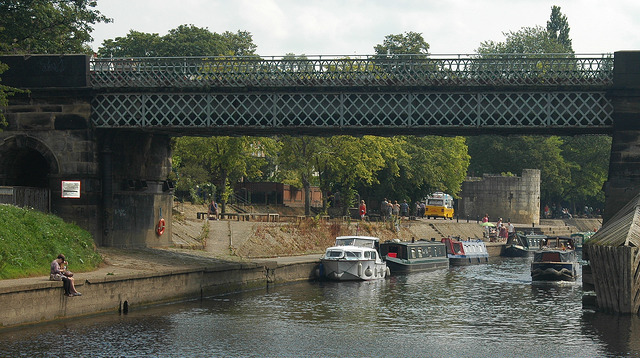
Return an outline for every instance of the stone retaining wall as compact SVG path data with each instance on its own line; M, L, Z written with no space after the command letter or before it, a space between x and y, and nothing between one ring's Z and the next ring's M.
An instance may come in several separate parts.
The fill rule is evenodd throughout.
M273 284L312 279L318 262L311 262L279 265L274 262L262 264L241 264L226 268L209 268L187 269L151 274L136 274L128 276L108 276L102 279L93 279L75 283L76 287L83 295L78 297L64 297L61 282L48 281L44 278L39 282L0 289L0 305L3 309L0 318L0 329L21 325L39 323L107 312L125 312L129 310L155 304L209 296L249 289L261 288Z

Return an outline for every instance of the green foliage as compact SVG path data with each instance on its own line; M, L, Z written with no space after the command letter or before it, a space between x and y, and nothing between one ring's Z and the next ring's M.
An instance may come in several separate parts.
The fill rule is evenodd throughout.
M95 24L102 22L107 23L113 21L95 10L98 1L92 0L5 0L0 2L0 53L30 53L47 54L80 53L90 54L92 51L87 44L92 41L91 33Z
M102 261L101 256L96 252L92 237L89 233L76 225L66 223L58 217L32 210L24 209L8 205L0 205L0 259L0 279L5 279L49 274L50 264L61 252L66 255L70 270L77 272L89 271L96 268Z
M107 57L111 56L116 57L148 57L159 56L158 51L159 44L162 40L158 34L150 34L132 30L124 37L117 37L114 39L105 39L98 51L98 56L103 57Z
M14 93L14 89L7 86L1 85L1 77L0 80L0 132L3 127L7 126L6 118L4 115L4 111L8 103L8 98ZM0 75L8 69L7 64L0 63Z
M570 28L568 22L567 17L561 13L561 7L553 5L550 19L547 23L546 29L549 37L557 42L570 52L573 53L572 45L572 41L569 36Z
M604 200L601 188L607 177L610 142L610 138L603 136L562 137L554 136L547 137L539 136L511 136L507 137L489 136L481 136L467 138L471 160L469 171L473 176L488 173L512 172L519 173L525 168L541 169L541 201L551 203L564 202L601 204ZM573 54L567 18L561 12L559 7L553 6L547 26L524 27L516 32L511 31L504 34L506 38L504 42L485 41L476 51L482 57L493 57L498 54L565 54L570 58ZM531 69L542 81L551 73L550 68L536 68ZM544 66L558 66L553 64Z
M443 191L456 196L460 192L462 183L465 179L470 158L467 152L467 146L463 137L411 136L397 136L392 139L391 145L383 148L384 166L377 175L378 180L371 185L358 185L357 189L362 197L380 198L385 197L401 200L405 199L410 202L420 199L435 191Z
M556 39L550 37L546 29L540 26L533 27L522 27L518 32L511 31L504 33L506 38L504 42L485 41L481 43L480 47L475 51L479 54L485 55L492 54L533 54L556 53L572 53L571 49L566 47Z
M374 45L374 50L377 55L384 55L389 54L393 55L402 54L410 54L427 55L430 46L424 39L421 33L419 33L410 31L403 34L392 34L385 37L382 44Z
M254 55L257 46L253 43L251 33L244 31L233 33L227 31L221 34L211 32L206 28L200 28L193 25L181 25L169 31L167 35L161 37L156 33L144 33L132 30L124 37L104 40L98 51L99 57L157 57L180 56L245 56Z
M173 158L173 168L176 179L177 194L187 192L191 193L192 201L197 186L204 187L209 184L214 184L216 189L216 199L226 202L232 193L233 185L242 178L253 180L261 178L267 163L266 157L273 157L272 151L276 150L277 146L273 139L256 137L211 137L207 138L195 137L183 137L175 139Z
M588 135L564 138L562 149L563 155L569 163L573 163L570 167L570 171L571 180L565 187L563 191L564 197L567 200L574 203L589 204L589 206L603 206L604 202L604 195L602 187L608 176L609 158L611 147L611 137L607 136L602 136Z

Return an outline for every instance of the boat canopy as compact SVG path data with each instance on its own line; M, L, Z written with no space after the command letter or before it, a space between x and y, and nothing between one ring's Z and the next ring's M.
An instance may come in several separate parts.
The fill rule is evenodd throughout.
M360 236L341 236L336 238L336 246L355 246L372 248L376 248L376 246L379 241L378 237Z
M566 251L558 250L542 250L534 252L534 262L571 262L576 260L576 256L575 251L571 250Z

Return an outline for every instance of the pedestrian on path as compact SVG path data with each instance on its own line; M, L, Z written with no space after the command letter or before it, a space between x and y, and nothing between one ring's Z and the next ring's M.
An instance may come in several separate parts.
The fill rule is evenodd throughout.
M359 212L361 220L364 220L365 217L367 212L366 207L365 201L363 200L362 199L359 208Z

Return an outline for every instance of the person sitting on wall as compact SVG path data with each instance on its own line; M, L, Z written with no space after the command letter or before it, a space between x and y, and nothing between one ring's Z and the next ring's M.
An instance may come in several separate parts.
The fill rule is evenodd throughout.
M65 260L65 256L63 254L59 254L55 260L51 264L50 276L50 280L55 281L62 281L65 294L65 296L71 297L76 296L81 296L81 294L75 289L75 285L73 275L70 271L66 270L68 264Z
M218 206L214 199L212 200L209 206L209 211L208 216L209 214L209 219L213 219L211 217L212 215L214 220L218 220Z

